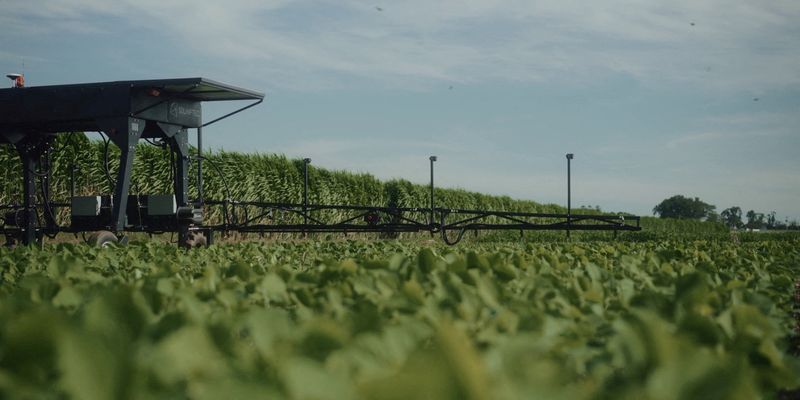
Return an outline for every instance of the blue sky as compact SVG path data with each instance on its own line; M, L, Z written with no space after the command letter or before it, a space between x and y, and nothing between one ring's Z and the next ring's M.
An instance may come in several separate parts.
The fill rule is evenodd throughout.
M29 85L200 76L267 92L263 105L207 129L204 143L215 148L312 158L315 166L371 173L380 178L402 177L420 183L427 182L427 156L437 154L437 184L546 202L565 204L566 153L573 152L573 203L650 215L653 205L674 194L697 196L721 210L734 205L763 212L777 211L779 218L800 219L800 12L797 1L532 1L295 1L231 0L223 2L132 0L0 0L0 73L24 71ZM206 117L231 108L227 105L206 106Z

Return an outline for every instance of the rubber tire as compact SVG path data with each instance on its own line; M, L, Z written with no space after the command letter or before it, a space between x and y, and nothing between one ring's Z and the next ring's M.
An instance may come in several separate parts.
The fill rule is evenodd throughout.
M110 244L114 243L118 243L118 238L112 232L108 231L96 231L91 234L87 239L88 244L94 247L100 247L102 248L109 247Z
M199 232L189 232L186 241L182 243L182 247L187 248L196 248L203 247L207 246L207 239L203 233Z

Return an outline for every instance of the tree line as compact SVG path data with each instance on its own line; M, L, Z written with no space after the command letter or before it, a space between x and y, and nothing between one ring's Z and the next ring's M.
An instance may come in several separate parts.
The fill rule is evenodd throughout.
M784 221L777 220L775 211L765 213L749 210L744 214L740 206L733 206L716 213L716 206L704 202L697 197L689 197L681 195L675 195L664 200L653 208L653 213L661 218L689 219L723 223L731 229L758 229L781 230L800 230L800 226L796 220L789 221L787 217Z

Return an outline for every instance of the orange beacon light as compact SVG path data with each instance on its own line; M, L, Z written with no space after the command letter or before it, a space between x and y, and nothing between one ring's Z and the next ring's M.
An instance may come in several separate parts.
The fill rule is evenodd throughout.
M11 73L6 75L7 77L13 81L14 81L14 85L13 87L17 88L21 88L25 86L25 84L24 75L15 73Z

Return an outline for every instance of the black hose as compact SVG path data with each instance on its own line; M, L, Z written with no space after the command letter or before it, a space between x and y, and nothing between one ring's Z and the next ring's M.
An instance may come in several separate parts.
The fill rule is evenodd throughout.
M223 172L215 162L204 156L199 155L194 157L196 159L201 159L209 163L211 166L217 173L219 175L224 187L228 201L232 200L232 193L229 186L226 178ZM224 216L226 220L229 218L228 213L227 204L224 204L223 208ZM232 223L235 225L238 225L238 219L234 211L230 215L236 220Z
M149 138L143 138L145 141L146 142L151 145L157 147L164 147L164 145L163 143L155 142L153 139Z
M447 211L443 211L440 218L440 227L442 239L445 243L452 246L460 242L465 234L468 224L461 227L455 240L451 242L447 235L448 229L445 228L445 220L447 217L448 213Z
M59 148L55 149L54 153L58 153L65 149L67 145L71 143L73 141L71 140L74 136L75 132L69 132L66 139L64 141Z
M49 191L45 184L44 180L40 180L40 188L44 205L44 208L47 212L54 224L58 227L55 214L52 209L50 205L50 200Z
M176 173L175 153L172 147L170 145L169 150L170 169L169 172L169 180L170 182L174 182L177 171Z
M447 244L452 246L460 242L462 239L466 231L466 227L462 227L459 231L459 232L455 240L451 242L447 236L447 229L443 229L441 230L442 236L443 241Z
M75 132L70 132L62 144L58 147L46 153L48 158L47 168L44 172L30 171L34 176L40 177L40 188L44 209L46 211L52 222L57 228L59 227L55 213L51 206L50 191L49 189L45 184L44 178L50 179L53 168L52 163L49 159L50 155L60 153L65 149L68 144L72 144L75 145L74 139ZM37 212L37 221L40 226L43 225ZM50 238L55 238L57 234L44 234Z

